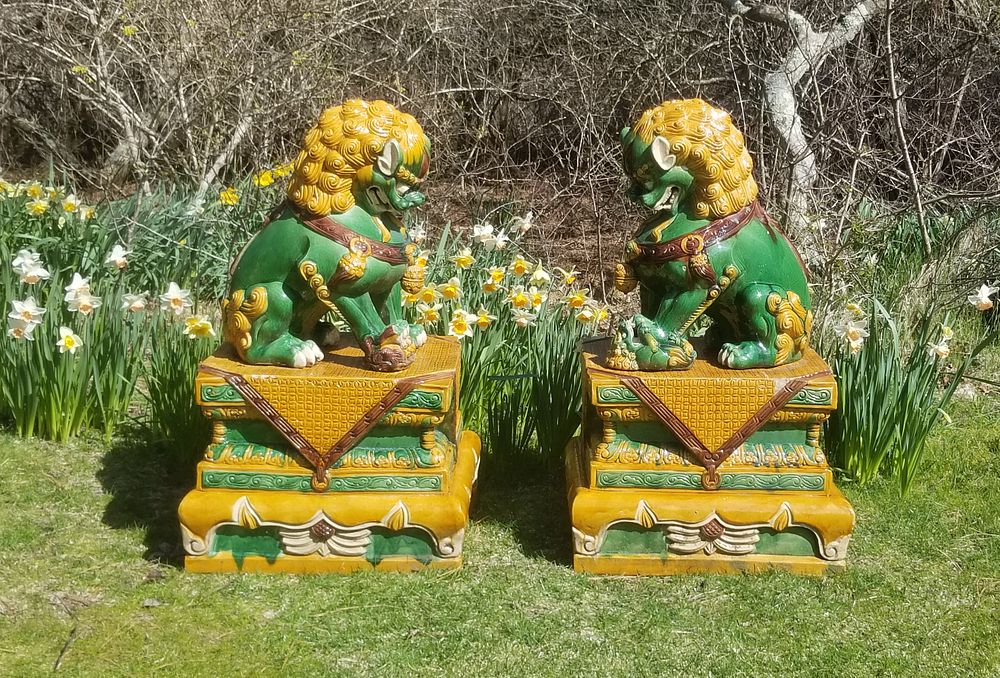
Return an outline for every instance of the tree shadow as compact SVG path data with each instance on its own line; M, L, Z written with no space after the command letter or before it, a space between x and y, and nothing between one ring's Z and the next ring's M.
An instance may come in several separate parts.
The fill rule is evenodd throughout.
M181 499L194 486L196 458L193 453L190 459L181 459L171 445L152 441L140 431L131 431L117 438L104 456L97 477L103 488L112 497L105 509L102 521L112 529L141 528L145 530L144 543L145 548L144 559L178 568L183 566L183 551L177 511Z
M494 523L510 529L525 555L531 557L540 557L558 565L572 565L571 536L562 465L537 455L503 458L487 455L483 460L471 510L472 518L478 521Z

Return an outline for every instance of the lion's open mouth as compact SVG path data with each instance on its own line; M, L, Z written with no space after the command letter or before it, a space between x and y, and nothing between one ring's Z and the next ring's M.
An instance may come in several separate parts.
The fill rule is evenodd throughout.
M673 211L676 206L676 200L680 195L680 191L679 187L673 186L669 186L664 192L661 197L653 207L654 211L666 210Z

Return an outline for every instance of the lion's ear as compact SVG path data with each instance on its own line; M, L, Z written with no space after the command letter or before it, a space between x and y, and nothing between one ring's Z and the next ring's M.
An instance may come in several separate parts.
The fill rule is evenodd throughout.
M650 148L652 157L658 166L664 171L668 171L673 168L676 162L676 157L670 153L670 142L665 138L661 136L657 136L653 140Z
M402 151L399 143L395 140L389 140L385 145L382 152L378 158L377 163L378 168L382 174L389 177L393 176L401 163L402 157Z

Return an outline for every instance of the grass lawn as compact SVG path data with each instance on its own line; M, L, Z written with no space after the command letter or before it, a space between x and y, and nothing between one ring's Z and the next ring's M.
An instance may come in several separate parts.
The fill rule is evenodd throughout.
M983 399L953 407L954 424L937 432L924 473L910 496L901 501L893 484L880 483L862 490L843 485L859 516L846 574L817 579L777 573L753 576L696 576L666 579L600 578L575 574L569 569L569 534L560 477L513 485L484 475L465 544L465 567L460 572L339 576L193 576L180 571L175 507L184 490L149 449L123 442L109 448L92 441L63 446L0 435L0 674L33 676L54 672L67 675L466 675L917 676L1000 676L1000 489L1000 417L997 400Z

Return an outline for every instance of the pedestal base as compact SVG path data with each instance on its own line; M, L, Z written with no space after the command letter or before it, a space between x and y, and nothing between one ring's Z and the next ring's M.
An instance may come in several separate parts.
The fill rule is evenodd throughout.
M586 451L579 438L571 440L566 454L566 476L574 545L574 567L577 571L605 575L665 575L703 573L740 573L776 569L811 575L842 571L854 519L854 510L831 481L822 491L720 490L713 491L645 488L587 488Z
M345 573L363 570L412 571L422 569L453 569L462 565L462 545L472 491L479 464L480 440L474 432L463 432L449 485L444 492L335 491L326 493L253 490L194 489L184 498L179 509L188 572L222 572Z

